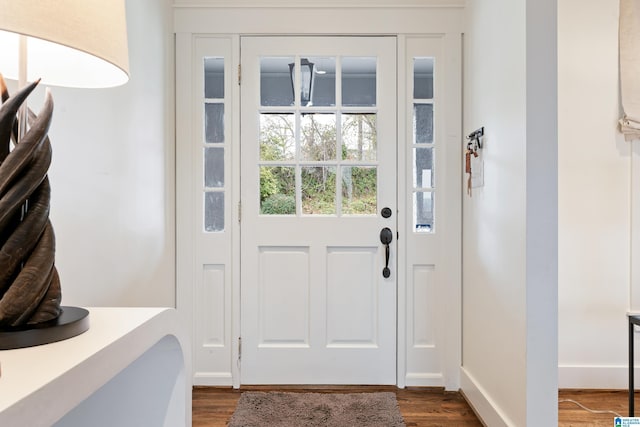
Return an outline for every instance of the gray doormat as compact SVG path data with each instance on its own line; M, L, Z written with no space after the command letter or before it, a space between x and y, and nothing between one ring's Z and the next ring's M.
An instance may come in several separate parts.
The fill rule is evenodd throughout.
M318 426L335 427L406 427L399 410L395 394L390 392L337 394L323 393L248 392L244 392L241 396L235 411L228 425L230 427L314 427Z

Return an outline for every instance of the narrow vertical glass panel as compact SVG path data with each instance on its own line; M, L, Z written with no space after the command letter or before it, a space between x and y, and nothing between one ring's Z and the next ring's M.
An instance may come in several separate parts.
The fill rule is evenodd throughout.
M224 99L224 59L219 57L206 57L204 60L204 66L205 78L204 82L205 98L212 99Z
M329 114L313 114L303 114L301 118L301 160L314 161L336 160L336 115L331 113Z
M313 64L313 72L311 78L312 80L311 103L307 105L319 106L335 106L336 102L336 57L308 57L309 62Z
M205 103L205 143L224 143L224 104L220 103Z
M260 84L261 106L290 106L294 104L293 88L289 64L294 64L294 57L262 57L260 61Z
M414 166L414 188L433 188L435 183L434 164L433 158L434 150L432 147L420 147L414 149L414 157L415 161Z
M342 160L367 161L376 160L377 156L377 118L376 114L342 114L342 121L341 133L342 141Z
M414 99L433 99L433 82L434 62L434 58L414 58L414 93L413 95Z
M260 213L264 215L295 215L296 211L295 188L295 167L273 166L262 166L260 169Z
M224 186L224 176L225 172L224 167L224 148L218 147L206 147L204 150L204 173L205 187L210 188L219 188Z
M301 174L302 213L309 215L336 215L336 168L332 166L321 166L319 167L301 167Z
M433 232L434 228L434 194L431 192L415 192L414 195L413 205L414 217L414 228L416 232Z
M295 116L292 114L260 114L260 160L269 161L294 160L295 156L296 145L295 142Z
M376 71L377 61L375 57L344 57L342 60L342 104L345 106L376 106Z
M224 231L224 192L204 192L204 226L206 232L217 232Z
M353 215L376 215L377 209L377 167L342 167L342 213Z
M414 144L428 144L433 143L434 130L433 127L433 104L414 104L414 115L413 119L414 127Z

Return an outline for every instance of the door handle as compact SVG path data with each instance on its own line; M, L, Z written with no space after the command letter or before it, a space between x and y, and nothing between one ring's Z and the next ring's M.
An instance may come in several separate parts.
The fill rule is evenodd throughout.
M393 234L390 228L386 227L381 230L380 235L380 239L381 243L385 245L385 266L382 273L384 278L389 278L391 273L389 268L390 248L390 244L393 238Z

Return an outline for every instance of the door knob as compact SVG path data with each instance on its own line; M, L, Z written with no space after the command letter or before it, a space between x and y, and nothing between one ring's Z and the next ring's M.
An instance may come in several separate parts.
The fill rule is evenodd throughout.
M389 267L388 269L389 264L390 252L390 244L393 238L393 234L390 228L386 227L381 230L380 235L380 239L381 243L385 245L385 266L382 273L384 278L389 278L391 273Z

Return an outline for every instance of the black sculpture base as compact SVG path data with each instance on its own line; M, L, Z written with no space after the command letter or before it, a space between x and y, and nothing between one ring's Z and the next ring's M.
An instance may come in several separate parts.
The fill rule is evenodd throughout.
M89 311L83 308L63 306L61 315L55 320L41 324L35 325L29 325L9 330L0 330L0 350L5 350L29 347L61 341L81 334L85 332L89 329Z

